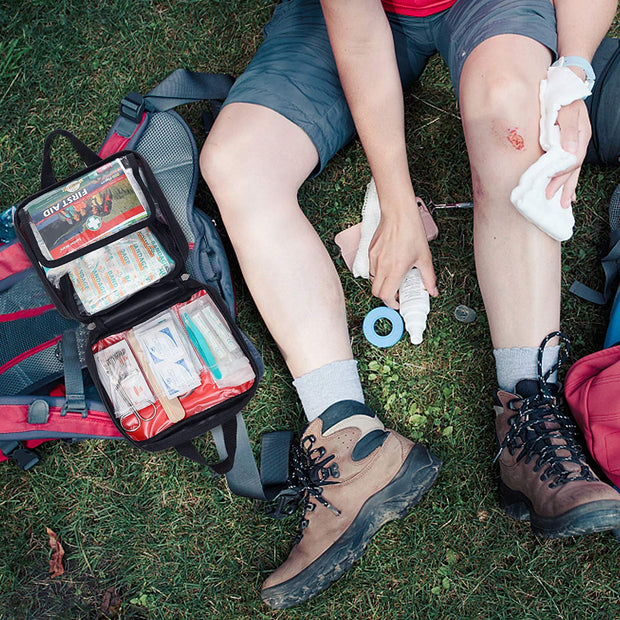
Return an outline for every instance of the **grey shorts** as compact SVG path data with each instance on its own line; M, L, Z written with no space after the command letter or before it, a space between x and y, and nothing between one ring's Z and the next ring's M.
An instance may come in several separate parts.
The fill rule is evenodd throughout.
M242 102L262 105L278 112L304 130L315 144L319 154L319 164L313 174L318 174L333 155L355 135L355 129L340 82L330 46L319 0L283 0L277 7L271 20L264 29L264 40L245 72L236 81L225 103ZM403 88L408 88L421 74L430 57L439 51L448 66L457 96L461 71L468 56L479 44L491 37L502 34L518 34L534 39L549 48L555 58L557 45L555 12L550 0L459 0L450 8L437 14L425 17L413 17L387 13L393 32L396 54Z

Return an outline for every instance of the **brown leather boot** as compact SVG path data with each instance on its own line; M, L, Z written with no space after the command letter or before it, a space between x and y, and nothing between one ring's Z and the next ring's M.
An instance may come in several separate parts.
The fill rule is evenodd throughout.
M620 494L597 478L588 464L578 439L578 429L564 409L565 405L558 385L545 382L540 375L538 380L522 380L515 387L517 394L500 391L496 393L496 426L499 451L496 457L500 466L500 502L503 509L511 516L519 520L530 520L533 532L540 537L551 538L571 536L620 528Z
M298 604L321 592L348 570L363 553L371 538L385 522L405 516L431 486L439 473L440 461L421 445L413 443L390 430L385 430L383 424L367 406L353 401L342 401L329 408L307 427L293 457L292 486L300 492L305 500L301 528L288 558L263 584L262 598L271 608L286 608Z

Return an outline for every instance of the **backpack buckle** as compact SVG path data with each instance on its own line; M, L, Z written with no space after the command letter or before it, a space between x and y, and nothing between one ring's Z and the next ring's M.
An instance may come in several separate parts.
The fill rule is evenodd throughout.
M134 123L139 124L142 118L145 108L145 99L138 93L132 91L125 96L120 103L119 110L120 115Z
M18 467L24 471L27 471L36 465L40 459L39 455L33 450L24 446L21 442L14 440L0 442L0 452L9 459L15 462Z

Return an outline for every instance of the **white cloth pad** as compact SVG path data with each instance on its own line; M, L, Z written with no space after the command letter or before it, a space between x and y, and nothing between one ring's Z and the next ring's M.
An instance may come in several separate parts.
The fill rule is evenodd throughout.
M572 208L562 208L560 201L562 188L550 199L546 198L545 192L551 178L560 172L574 165L577 161L576 156L562 149L559 128L556 123L560 108L590 94L590 88L568 67L558 66L548 68L547 79L541 81L539 97L541 108L540 133L539 142L545 153L522 174L518 185L511 193L511 202L525 218L537 226L547 234L558 241L565 241L572 236L574 221Z

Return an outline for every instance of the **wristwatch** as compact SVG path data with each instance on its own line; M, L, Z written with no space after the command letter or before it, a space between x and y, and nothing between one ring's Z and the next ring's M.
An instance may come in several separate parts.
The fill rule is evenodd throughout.
M565 57L561 57L550 66L554 67L563 66L573 66L582 69L585 73L585 82L589 89L592 90L596 79L594 71L590 63L585 58L578 56L567 56Z

